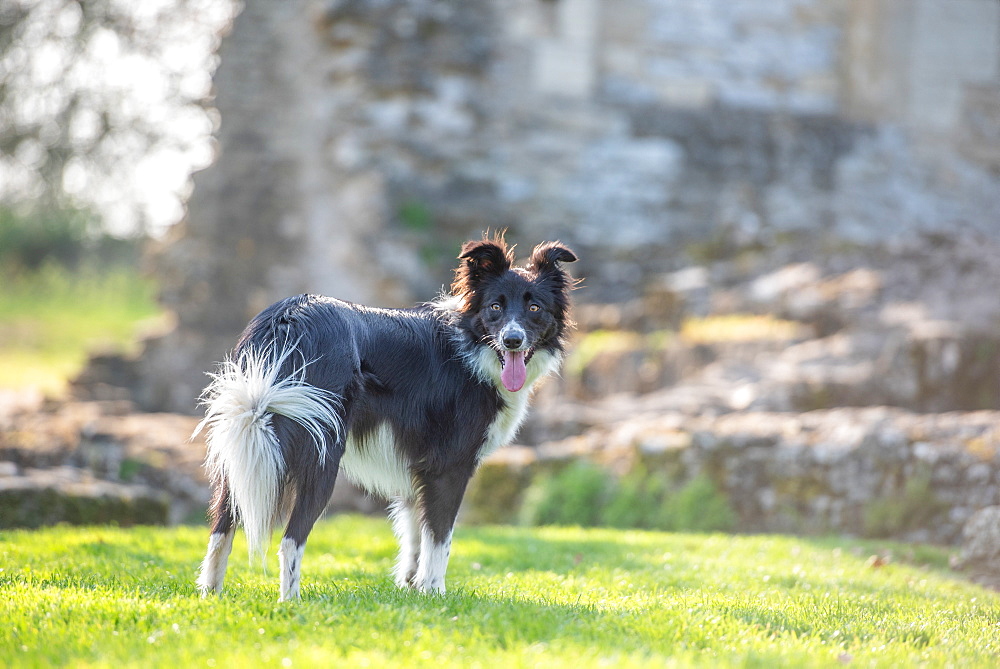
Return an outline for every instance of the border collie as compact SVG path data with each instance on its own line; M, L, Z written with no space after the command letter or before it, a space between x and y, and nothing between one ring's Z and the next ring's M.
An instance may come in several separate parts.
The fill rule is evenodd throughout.
M208 427L206 465L213 483L212 532L197 584L203 596L221 591L237 522L243 526L251 556L264 558L273 528L287 521L280 545L280 601L299 598L301 563L308 534L328 502L339 471L370 492L391 500L390 512L400 549L394 573L397 586L443 593L454 523L469 479L486 456L510 442L525 416L533 385L560 365L568 321L569 292L574 282L560 265L578 258L558 241L537 245L525 267L517 267L502 235L464 244L450 294L413 309L376 309L316 295L299 295L271 305L251 321L201 397L207 414L195 432Z

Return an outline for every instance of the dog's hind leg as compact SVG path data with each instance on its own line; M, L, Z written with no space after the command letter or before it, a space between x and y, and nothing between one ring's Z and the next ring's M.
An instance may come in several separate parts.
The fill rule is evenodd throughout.
M445 576L450 555L451 542L454 524L468 481L473 471L463 469L424 479L420 486L420 504L422 513L420 519L420 552L414 586L424 592L445 593Z
M224 480L217 484L215 496L211 508L213 526L206 555L202 564L197 586L203 597L222 591L223 582L235 532L235 524L232 511L230 493Z
M301 569L306 540L316 521L325 509L331 495L337 476L342 445L322 462L317 462L309 471L301 471L292 482L295 489L296 498L278 551L280 570L280 592L279 601L298 599L300 595Z
M300 595L301 569L306 540L316 521L324 510L332 492L336 478L336 469L328 474L316 477L313 485L305 489L299 488L296 501L278 551L280 570L280 592L279 601L298 599Z
M398 587L413 587L416 575L420 550L420 529L416 507L412 499L396 498L390 506L390 514L393 524L393 529L399 543L399 552L394 572L395 582Z

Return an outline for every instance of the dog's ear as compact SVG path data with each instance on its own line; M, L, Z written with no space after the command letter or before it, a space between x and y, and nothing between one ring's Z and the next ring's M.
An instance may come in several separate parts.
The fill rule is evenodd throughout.
M577 261L577 256L567 247L559 242L544 242L535 247L530 258L530 267L538 272L545 272L559 269L559 263L572 262Z
M503 238L465 242L458 258L465 261L465 266L476 275L489 274L500 274L510 269L512 259Z
M487 238L477 241L471 241L464 244L458 257L461 261L455 272L455 278L452 284L452 294L462 297L466 307L474 310L476 306L473 297L484 277L492 275L498 276L509 270L513 261L512 251L508 249L502 235L491 239Z

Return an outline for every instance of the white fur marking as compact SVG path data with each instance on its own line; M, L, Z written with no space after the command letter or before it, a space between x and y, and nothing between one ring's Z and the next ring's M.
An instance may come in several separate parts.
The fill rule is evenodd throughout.
M392 520L394 533L399 543L399 552L394 571L394 581L399 588L408 587L417 570L420 546L420 533L416 512L411 502L398 498L390 505L390 516Z
M443 542L436 542L429 528L423 527L421 531L420 557L414 585L419 591L445 594L445 577L449 561L452 535L450 531Z
M511 334L516 334L520 336L523 341L527 337L526 333L522 326L516 321L513 320L504 325L504 326L500 331L497 337L497 341L502 343L507 336Z
M300 598L301 566L305 548L305 544L298 545L293 539L286 537L281 540L278 553L280 566L280 590L279 601L287 601Z
M201 567L200 575L196 583L202 597L206 597L211 593L222 593L224 578L235 532L234 529L227 533L213 533L210 537L207 552Z
M348 439L345 453L341 460L341 469L354 482L369 491L390 499L398 497L410 498L413 493L413 484L407 463L402 460L396 448L394 436L391 427L388 423L383 423L362 441L353 436Z
M494 351L486 347L480 347L478 357L470 360L470 364L478 376L493 382L504 401L504 407L497 415L487 430L486 439L479 453L480 461L507 444L512 440L527 414L527 410L534 384L544 377L558 369L562 357L547 351L537 351L527 363L527 377L525 385L520 391L512 392L506 390L500 380L502 367Z
M327 433L332 432L338 440L343 431L339 412L342 400L334 393L304 382L305 364L287 378L279 378L279 371L284 361L297 350L293 343L276 356L270 349L258 351L249 348L243 351L238 360L224 362L201 397L206 409L206 416L196 428L195 434L208 427L206 466L212 479L227 482L236 514L245 530L250 556L259 555L263 562L271 532L280 514L281 498L279 486L286 467L271 422L271 414L280 414L298 423L311 434L321 462L325 457L327 448Z

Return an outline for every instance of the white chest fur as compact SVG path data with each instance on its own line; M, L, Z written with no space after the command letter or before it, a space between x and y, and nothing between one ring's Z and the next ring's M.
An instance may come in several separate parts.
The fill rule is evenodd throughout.
M524 387L519 392L510 392L503 388L500 378L502 367L495 353L490 349L483 347L479 349L478 356L469 362L479 377L491 382L498 390L505 404L488 429L484 445L479 454L480 461L511 441L526 416L534 384L557 369L561 359L558 355L545 351L535 353L527 365L527 379Z

